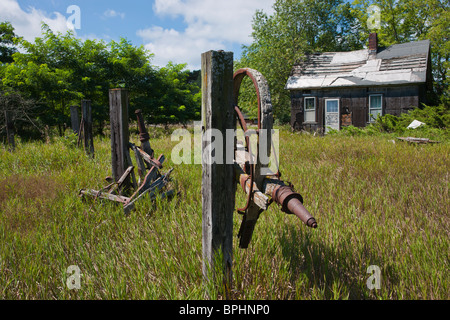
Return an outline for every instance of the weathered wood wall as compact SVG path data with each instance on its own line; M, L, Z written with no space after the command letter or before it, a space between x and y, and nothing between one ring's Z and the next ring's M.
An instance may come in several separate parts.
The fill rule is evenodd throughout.
M324 127L324 117L325 99L334 98L338 98L340 102L340 109L341 115L347 112L351 115L352 125L358 127L365 127L369 122L369 95L374 94L383 94L383 114L391 114L397 116L419 106L421 102L426 101L426 97L423 96L425 91L422 85L408 85L406 86L371 87L320 89L304 91L291 91L291 127L295 130L315 130ZM316 97L316 124L309 124L304 122L304 97Z

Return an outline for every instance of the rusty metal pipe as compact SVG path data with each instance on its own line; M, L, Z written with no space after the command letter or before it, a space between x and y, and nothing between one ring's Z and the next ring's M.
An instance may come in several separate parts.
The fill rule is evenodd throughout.
M273 190L272 197L275 202L282 206L282 211L288 214L294 214L309 227L313 228L317 228L317 223L315 219L307 210L302 204L303 200L300 194L294 192L292 188L288 186L281 186Z
M143 112L139 109L135 111L135 113L137 117L138 126L140 134L139 133L140 138L141 146L143 150L144 151L153 158L154 154L154 152L151 147L149 141L150 137L146 129L145 124L142 113Z

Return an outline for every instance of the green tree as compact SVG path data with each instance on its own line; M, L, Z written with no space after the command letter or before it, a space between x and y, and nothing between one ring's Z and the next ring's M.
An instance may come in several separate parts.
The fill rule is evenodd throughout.
M46 25L43 25L43 38L36 38L34 43L21 39L19 44L25 52L18 52L13 55L13 61L5 67L2 81L5 88L17 90L27 98L35 99L41 107L38 118L45 124L62 126L67 120L69 112L67 107L74 101L79 101L83 96L79 85L74 85L74 80L77 74L76 65L80 45L70 32L64 36L60 34L55 35Z
M130 93L130 117L133 117L135 109L142 109L149 120L162 123L185 122L199 117L201 94L196 79L190 71L185 69L186 65L169 63L165 68L157 68L151 65L152 54L142 46L136 47L128 40L122 39L118 42L112 41L107 44L103 41L77 39L71 31L64 34L53 32L46 24L42 25L42 36L31 42L21 39L17 42L22 48L21 52L14 53L12 62L4 65L0 70L1 83L6 91L19 91L24 97L37 101L40 107L38 114L40 123L62 127L63 123L69 123L70 117L69 105L79 105L81 99L88 99L92 101L94 123L100 124L99 128L103 128L103 123L109 119L109 89L120 87L127 88Z
M185 123L189 120L200 119L201 95L200 89L197 83L197 78L200 76L198 72L194 74L186 69L186 64L176 64L169 62L166 66L158 70L159 84L157 94L158 105L154 108L150 114L152 122L161 123L176 123L178 122Z
M6 133L5 115L5 111L8 111L16 129L22 130L24 126L36 126L32 119L34 116L34 111L36 107L36 103L32 100L26 99L19 93L12 91L7 92L0 92L0 134Z
M371 32L377 32L380 46L387 46L398 43L429 39L431 44L432 68L434 79L434 86L435 94L443 99L449 99L449 94L448 90L449 82L449 70L450 46L449 42L450 28L450 1L446 0L355 0L352 5L352 14L358 19L359 23L356 29L360 40L367 43L367 35ZM381 21L380 28L375 30L370 30L367 24L368 17L367 8L371 5L377 5L381 10Z
M302 59L306 53L316 51L329 51L359 49L362 45L358 39L351 34L356 20L352 16L350 5L341 0L330 0L320 1L306 0L302 1L294 0L277 0L273 7L274 13L270 16L262 11L257 11L254 16L252 37L254 41L250 46L244 46L241 60L237 63L237 67L249 67L259 70L267 79L270 86L275 117L282 122L288 121L290 113L290 100L289 93L284 87L294 64ZM249 82L243 84L241 96L246 96L240 102L241 106L249 115L254 113L255 98L251 91Z
M2 82L5 87L17 89L26 96L40 102L42 108L39 116L43 123L51 125L61 125L69 122L69 105L79 104L81 99L87 99L92 100L94 122L102 122L108 119L109 89L116 87L126 87L135 95L144 94L148 89L148 83L154 79L154 71L150 64L151 54L142 47L136 48L123 38L119 43L112 41L108 44L102 41L90 40L83 41L76 38L71 31L64 34L54 32L44 23L42 37L37 37L33 43L23 40L19 42L24 52L18 52L13 55L13 61L4 68Z
M14 45L14 39L17 37L14 32L14 28L12 26L9 22L0 22L0 64L5 63L9 63L13 61L12 56L17 50Z
M441 97L441 102L447 105L447 108L450 104L450 36L450 1L442 2L438 1L434 1L430 7L429 21L430 25L426 33L422 34L419 38L429 39L432 46L433 73L435 82L434 88L437 95Z

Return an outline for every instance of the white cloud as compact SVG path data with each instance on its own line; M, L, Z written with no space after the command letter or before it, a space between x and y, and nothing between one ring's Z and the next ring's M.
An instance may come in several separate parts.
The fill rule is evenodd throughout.
M262 9L266 12L271 12L274 0L196 0L155 0L154 9L156 13L162 16L166 15L174 17L179 16L183 16L191 31L201 32L201 36L214 36L229 41L236 41L245 44L249 43L250 39L252 18L257 9ZM206 35L205 31L210 33Z
M119 12L116 11L112 9L108 9L103 13L103 17L108 18L121 17L119 18L124 19L125 17L125 13Z
M156 26L136 32L146 43L145 47L155 53L154 63L158 65L164 65L170 60L176 63L187 62L190 69L200 69L200 53L210 50L230 50L231 45L251 44L252 19L257 9L261 9L271 14L274 0L162 0L156 0L153 7L156 14L163 18L182 18L187 27L182 30L166 29Z
M33 7L30 7L25 11L21 8L16 0L0 0L0 21L9 21L15 29L15 33L29 41L34 41L35 37L41 37L41 23L44 22L55 32L59 32L66 33L69 29L67 25L67 18L60 13L56 12L49 14L41 10L39 10Z
M201 53L213 49L224 49L224 44L220 41L216 41L199 37L190 37L184 32L180 32L173 29L165 29L159 26L155 26L148 29L138 31L138 36L142 37L146 43L144 47L155 54L152 63L156 65L163 66L167 64L167 62L172 61L175 63L188 63L188 69L200 69L199 58Z

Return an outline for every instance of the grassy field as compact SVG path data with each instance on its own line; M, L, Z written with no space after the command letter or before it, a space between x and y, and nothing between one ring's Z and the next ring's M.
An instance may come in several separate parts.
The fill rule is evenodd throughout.
M235 231L232 299L449 299L449 255L450 207L449 194L450 142L431 145L411 145L401 141L392 142L392 136L350 137L335 135L315 137L282 129L280 135L280 169L285 180L291 181L303 197L305 206L315 217L319 225L318 229L308 229L294 216L286 215L274 204L260 217L248 250L239 249L236 236L240 223L240 215L234 214ZM49 143L39 142L17 143L16 152L10 153L0 144L0 299L205 299L205 286L202 280L201 215L201 165L173 165L170 158L171 150L177 143L159 131L152 136L151 145L157 154L165 154L167 161L163 171L173 167L173 185L181 193L170 201L140 202L130 216L125 217L120 206L104 201L81 201L77 192L83 188L99 189L107 184L103 178L111 174L110 161L110 142L108 137L95 139L96 159L89 159L83 151L74 147L71 139L53 138ZM70 291L66 284L68 266L77 265L81 272L81 289ZM371 274L366 271L373 264L381 269L381 289L370 290L366 283ZM246 198L239 189L237 203L242 206ZM218 284L218 293L213 299L224 297ZM135 134L131 139L138 145L138 139Z

